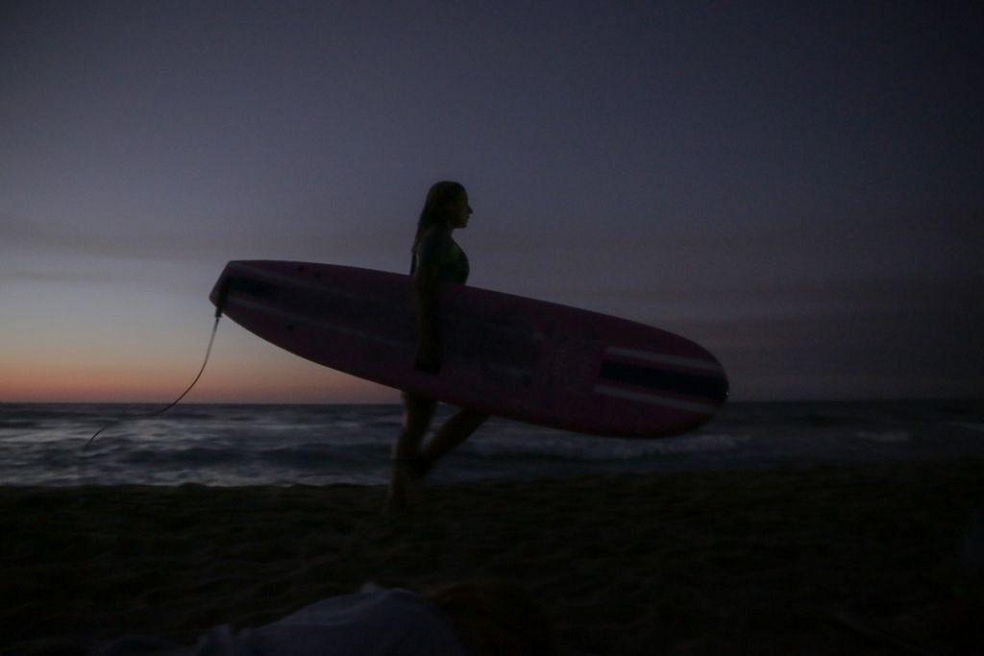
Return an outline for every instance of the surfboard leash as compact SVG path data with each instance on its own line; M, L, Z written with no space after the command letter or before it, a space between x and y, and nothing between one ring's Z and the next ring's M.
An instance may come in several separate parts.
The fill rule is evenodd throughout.
M193 389L200 379L208 363L220 320L222 315L222 304L220 303L217 308L211 334L202 364L196 376L189 386L171 403L165 407L145 415L139 415L135 417L130 417L113 421L104 425L91 436L83 448L83 450L88 449L98 435L109 428L134 419L146 419L155 417L163 414L175 406Z

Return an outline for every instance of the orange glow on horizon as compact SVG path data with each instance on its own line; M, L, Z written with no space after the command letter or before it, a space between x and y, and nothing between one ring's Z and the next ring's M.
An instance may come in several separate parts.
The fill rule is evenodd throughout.
M114 403L170 403L190 385L197 371L179 371L174 367L137 371L117 365L92 366L70 363L54 366L48 363L16 363L6 367L0 383L0 403L61 402ZM251 368L240 365L210 366L183 402L192 403L396 403L400 399L397 391L298 360L297 365L274 368Z

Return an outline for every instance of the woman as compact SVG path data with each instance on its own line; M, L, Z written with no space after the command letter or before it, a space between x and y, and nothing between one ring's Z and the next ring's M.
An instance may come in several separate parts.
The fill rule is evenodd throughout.
M464 284L469 274L469 263L465 253L452 238L453 230L467 227L472 211L465 188L458 182L444 181L432 185L420 215L414 244L411 271L416 304L418 332L415 368L435 375L439 374L442 353L439 326L439 291L442 283ZM401 432L393 448L393 469L388 504L390 510L401 510L407 507L408 499L437 460L463 442L487 419L487 415L467 409L460 410L447 421L427 444L423 446L423 439L433 418L437 403L433 400L411 392L403 392L404 418Z

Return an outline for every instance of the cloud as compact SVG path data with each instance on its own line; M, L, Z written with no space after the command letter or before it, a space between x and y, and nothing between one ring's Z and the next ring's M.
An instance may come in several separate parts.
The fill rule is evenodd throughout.
M975 396L984 385L984 350L980 349L979 327L984 318L984 310L977 301L984 292L984 277L931 280L891 280L796 290L795 296L776 297L773 312L676 324L669 327L705 345L721 359L729 373L735 398L831 398L909 396L920 397ZM781 298L801 298L797 312L780 302Z
M86 270L73 271L67 270L30 270L18 269L8 270L0 269L0 284L29 283L54 284L73 284L110 282L118 277L105 272Z
M32 257L42 257L51 255L119 259L173 258L184 259L197 257L207 252L219 242L218 238L196 234L160 232L155 235L145 229L115 231L99 230L87 225L54 227L42 226L36 222L8 219L4 221L3 230L5 238L0 250L6 254Z

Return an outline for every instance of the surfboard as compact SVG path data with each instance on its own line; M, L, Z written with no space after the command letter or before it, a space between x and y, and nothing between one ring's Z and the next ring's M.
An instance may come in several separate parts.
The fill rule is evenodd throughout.
M683 337L636 322L591 311L469 286L444 284L440 291L440 329L442 337L442 366L436 375L413 369L417 333L411 276L361 268L316 263L281 261L229 261L209 296L217 311L267 341L313 362L377 383L501 417L582 433L626 437L660 437L686 432L706 422L728 398L728 379L719 361L704 348Z

